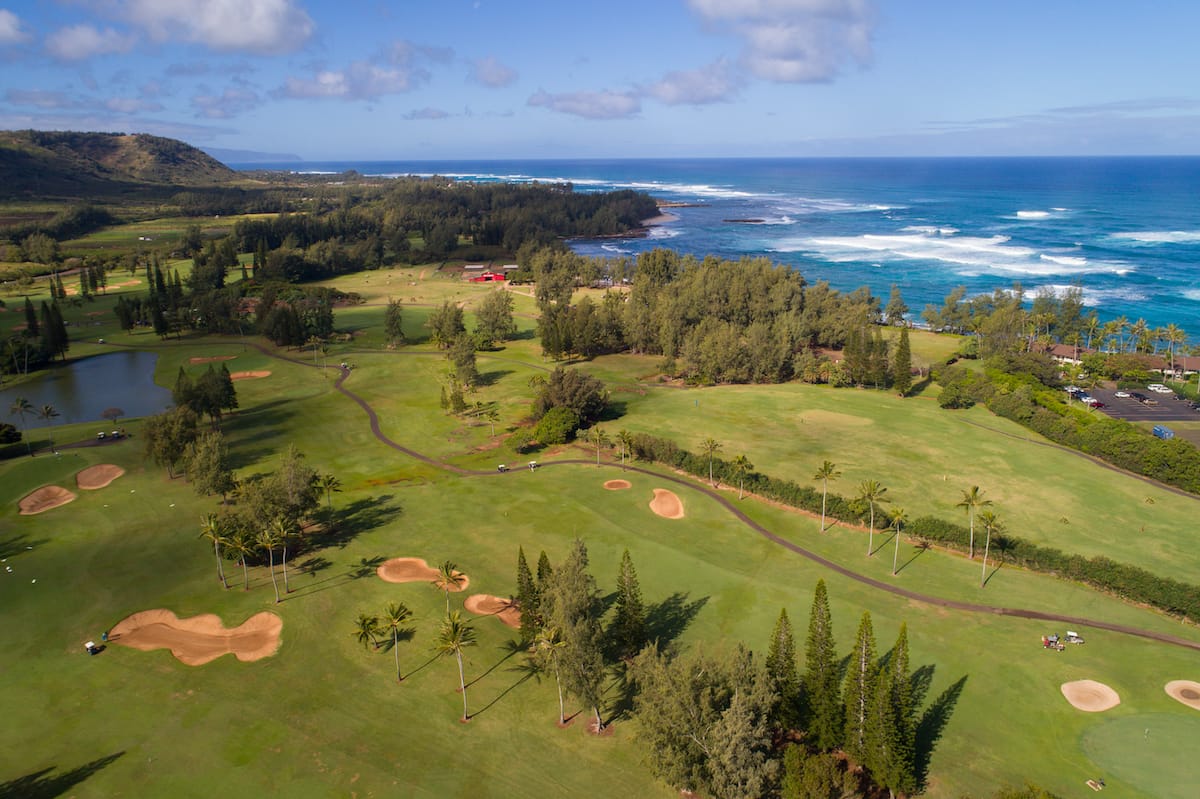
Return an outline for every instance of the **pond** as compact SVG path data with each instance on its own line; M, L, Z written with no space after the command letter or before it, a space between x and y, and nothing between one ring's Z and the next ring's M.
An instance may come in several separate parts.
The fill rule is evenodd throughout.
M173 404L171 392L155 383L154 376L158 354L142 351L124 351L89 358L45 370L40 376L30 382L0 391L0 420L21 427L20 417L10 416L9 411L16 397L25 397L37 410L47 404L52 405L61 415L53 420L56 425L104 420L103 411L120 408L122 418L147 416L162 412ZM27 414L25 422L33 428L42 423Z

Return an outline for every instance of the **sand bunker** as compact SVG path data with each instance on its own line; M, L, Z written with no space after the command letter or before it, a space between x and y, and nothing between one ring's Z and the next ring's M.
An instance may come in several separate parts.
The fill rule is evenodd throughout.
M230 378L234 381L250 379L256 379L268 377L271 375L271 371L267 370L259 370L257 371L240 371L231 373Z
M1165 689L1166 693L1174 699L1194 709L1200 710L1200 683L1187 680L1175 680L1166 684Z
M103 488L125 473L124 468L111 464L99 464L84 469L77 473L76 480L78 487L85 490L94 490Z
M678 496L669 490L657 488L653 489L654 497L650 504L650 509L656 514L664 518L675 519L684 518L683 506Z
M516 605L512 601L487 594L475 594L466 598L464 602L465 609L474 614L484 616L494 616L510 628L519 629L521 624L521 614Z
M20 500L18 504L20 515L34 515L68 503L74 500L76 496L73 492L58 486L44 486L30 493Z
M631 484L629 481L621 479L607 480L603 485L604 488L608 490L622 490L631 488Z
M377 575L385 581L394 583L423 582L435 583L439 589L443 588L437 569L430 567L424 559L418 558L394 558L386 561L377 568ZM464 591L469 586L469 579L465 573L457 572L463 578L459 585L449 587L452 592Z
M1104 684L1091 680L1082 680L1061 684L1061 691L1071 705L1078 709L1089 712L1098 712L1107 710L1120 704L1120 698L1116 691Z
M200 357L193 357L189 358L189 364L200 364L232 360L236 358L236 355L226 355L222 356Z
M177 659L187 665L195 666L202 665L231 652L241 661L254 661L274 654L278 649L282 624L281 618L270 612L257 613L235 628L226 628L220 618L213 614L204 614L182 620L169 610L157 609L136 613L118 622L109 633L109 642L146 651L167 647Z

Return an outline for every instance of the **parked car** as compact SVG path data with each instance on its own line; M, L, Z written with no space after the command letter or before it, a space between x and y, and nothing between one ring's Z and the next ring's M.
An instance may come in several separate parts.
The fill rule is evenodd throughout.
M1105 407L1105 403L1093 397L1088 396L1084 398L1081 398L1081 402L1093 408L1100 408Z
M1125 391L1117 391L1114 395L1115 397L1124 399L1125 398L1130 398L1131 394Z
M1133 392L1129 395L1136 400L1143 403L1147 400L1147 396L1139 392Z

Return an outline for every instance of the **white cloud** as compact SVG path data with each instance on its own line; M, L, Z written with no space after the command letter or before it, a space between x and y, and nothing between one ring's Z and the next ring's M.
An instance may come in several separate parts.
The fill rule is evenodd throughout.
M105 100L103 104L105 109L122 114L132 114L142 112L155 112L164 110L164 106L157 102L131 97L113 97Z
M119 32L110 27L100 30L88 24L80 24L59 29L46 38L45 49L56 59L67 61L85 60L94 56L128 52L136 42L136 36Z
M748 71L758 77L777 82L818 82L832 80L847 62L869 63L871 56L871 37L875 24L874 0L688 0L690 6L707 22L722 29L730 29L744 42L740 61Z
M218 51L243 51L258 54L276 54L296 51L309 39L315 28L314 20L291 0L147 0L115 0L120 16L131 24L143 29L155 41L179 40L199 44Z
M652 97L667 105L698 105L729 101L737 94L741 81L734 75L726 62L719 61L696 70L670 72L655 84L642 88L642 93L646 96Z
M501 88L512 84L517 78L516 71L500 62L495 57L490 56L476 59L471 62L469 77L472 81L489 88Z
M259 95L251 89L239 86L228 87L219 95L205 92L191 97L191 105L197 110L197 116L215 119L226 119L251 110L259 106L262 101Z
M58 91L9 89L5 93L5 101L12 105L34 107L44 109L64 109L77 107L80 103L63 92Z
M395 41L380 53L365 60L354 61L343 69L318 69L311 78L288 77L283 86L272 92L273 96L297 99L330 98L349 100L373 100L386 95L405 93L428 81L432 75L420 62L447 62L453 59L453 50L415 45L406 41Z
M540 90L527 100L527 105L535 107L543 107L553 111L569 114L589 119L618 119L631 117L640 112L640 101L636 94L627 92L599 91L582 91L554 94Z
M0 9L0 46L19 44L30 38L28 33L22 30L21 22L18 16L6 9Z
M405 120L438 120L447 118L451 115L443 110L430 107L426 107L421 109L415 110L404 115Z

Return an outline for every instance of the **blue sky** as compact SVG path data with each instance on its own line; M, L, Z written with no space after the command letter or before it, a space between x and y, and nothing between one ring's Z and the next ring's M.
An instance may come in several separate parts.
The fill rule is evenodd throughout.
M298 154L307 159L465 159L562 157L1200 154L1200 2L1181 0L1136 4L1123 0L610 0L601 3L524 0L0 0L0 127L147 132L176 137L200 146Z

